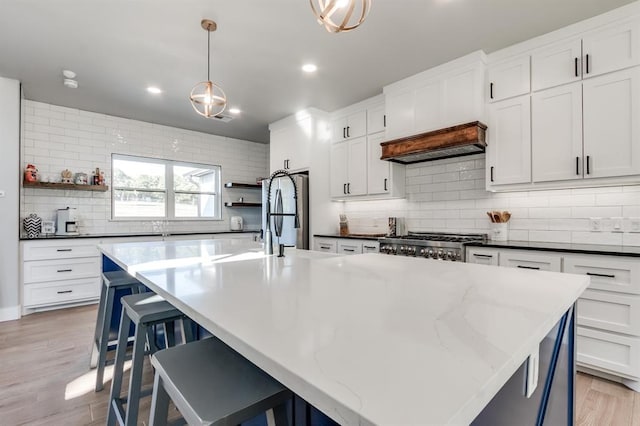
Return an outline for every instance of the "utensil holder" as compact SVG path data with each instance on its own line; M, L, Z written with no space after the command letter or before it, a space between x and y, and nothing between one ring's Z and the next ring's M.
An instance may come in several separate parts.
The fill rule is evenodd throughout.
M347 236L349 235L349 231L348 222L344 221L346 222L340 222L339 233L340 231L340 236Z
M508 222L503 223L491 223L491 240L496 241L508 241Z

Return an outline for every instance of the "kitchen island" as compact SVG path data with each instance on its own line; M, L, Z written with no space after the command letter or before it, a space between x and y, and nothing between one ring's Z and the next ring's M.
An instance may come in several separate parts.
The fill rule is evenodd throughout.
M106 264L112 264L129 272L220 339L340 424L500 424L497 419L510 419L512 424L534 424L541 406L553 408L548 413L571 422L573 418L573 378L576 369L573 354L573 305L590 281L584 276L512 269L374 254L342 256L290 249L283 258L265 255L259 243L234 240L198 240L100 245ZM540 379L533 393L533 381L529 380L531 398L526 398L523 378L537 362L527 362L528 356L540 354ZM554 380L561 389L557 391L560 398L550 398ZM553 374L556 368L567 374Z

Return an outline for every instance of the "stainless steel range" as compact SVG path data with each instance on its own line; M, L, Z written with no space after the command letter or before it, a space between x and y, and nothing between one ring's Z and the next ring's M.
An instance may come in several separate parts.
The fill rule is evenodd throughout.
M386 254L429 258L453 261L465 261L465 251L464 244L471 242L487 242L487 234L466 234L444 233L409 232L407 236L395 237L388 237L380 239L380 252Z

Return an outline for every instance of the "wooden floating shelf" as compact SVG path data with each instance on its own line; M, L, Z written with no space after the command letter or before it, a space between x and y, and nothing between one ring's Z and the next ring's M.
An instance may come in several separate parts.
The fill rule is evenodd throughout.
M246 202L225 202L225 206L228 207L242 207L240 208L249 207L262 207L262 203Z
M228 182L224 184L225 188L249 189L261 189L263 185L259 184L243 183L232 182Z
M91 185L71 184L67 183L45 182L35 182L23 181L23 187L26 188L56 189L59 190L70 190L91 191L104 192L108 191L109 187L105 185Z

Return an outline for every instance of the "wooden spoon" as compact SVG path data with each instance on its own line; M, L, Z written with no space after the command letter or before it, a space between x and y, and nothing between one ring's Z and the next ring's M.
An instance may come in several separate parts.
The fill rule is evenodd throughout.
M494 213L493 211L494 223L501 223L501 220L500 213L496 211Z
M504 223L508 222L510 220L511 214L510 212L504 211L502 217Z
M492 213L493 212L486 212L486 213L489 217L492 223L495 223L494 220Z

